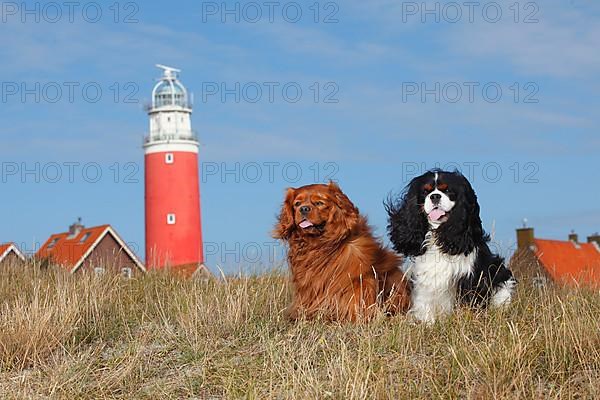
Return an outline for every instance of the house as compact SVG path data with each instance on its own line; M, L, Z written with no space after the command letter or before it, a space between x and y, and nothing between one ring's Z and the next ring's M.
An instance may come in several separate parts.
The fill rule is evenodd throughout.
M16 244L12 243L5 243L0 245L0 266L7 265L23 265L25 262L25 257L19 249Z
M120 273L127 277L132 277L135 273L147 271L144 266L133 252L110 225L104 225L87 228L82 225L80 219L70 226L68 231L51 235L48 239L36 253L36 258L48 264L58 265L68 269L72 273L79 271L88 271L100 274L105 272Z
M201 281L207 281L213 278L212 274L208 268L204 263L196 264L198 263L191 263L189 264L180 265L172 267L167 267L170 271L183 277L195 279Z
M568 236L568 240L560 240L540 239L535 237L533 227L524 227L517 230L517 249L511 261L511 267L519 279L532 279L536 285L542 286L551 281L564 284L600 286L600 237L597 233L588 237L585 243L579 242L578 235L573 232Z

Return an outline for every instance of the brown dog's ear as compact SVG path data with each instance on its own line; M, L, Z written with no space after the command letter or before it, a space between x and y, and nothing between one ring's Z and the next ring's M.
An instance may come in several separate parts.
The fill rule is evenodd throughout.
M342 191L336 183L331 180L328 185L328 188L335 202L337 210L332 211L332 214L329 219L336 218L336 214L338 214L339 223L342 224L346 231L351 231L357 225L359 218L359 210Z
M273 238L277 239L288 240L295 227L293 206L293 202L295 197L295 188L288 188L286 196L279 216L278 221L272 234Z

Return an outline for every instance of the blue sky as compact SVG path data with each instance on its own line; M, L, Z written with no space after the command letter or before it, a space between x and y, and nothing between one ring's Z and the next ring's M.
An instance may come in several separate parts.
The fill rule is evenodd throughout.
M285 188L334 178L368 217L379 235L385 236L386 217L381 203L390 192L397 192L417 173L436 166L460 167L470 178L480 198L483 222L504 254L510 254L515 242L514 230L526 217L539 237L564 239L572 228L584 237L600 229L600 191L598 184L600 57L600 6L589 0L551 0L542 2L482 1L471 10L461 2L404 2L377 0L332 2L275 2L272 19L264 2L226 2L227 12L221 2L178 1L166 7L161 2L77 2L73 13L60 2L58 11L35 2L15 3L16 10L3 3L0 24L0 109L2 145L0 149L3 222L0 226L0 241L16 241L28 251L81 216L85 225L109 223L143 256L144 231L142 138L149 125L143 107L160 72L153 64L160 63L182 68L181 80L195 95L193 124L200 137L202 215L209 267L230 271L259 262L270 264L271 252L281 259L282 251L269 237Z

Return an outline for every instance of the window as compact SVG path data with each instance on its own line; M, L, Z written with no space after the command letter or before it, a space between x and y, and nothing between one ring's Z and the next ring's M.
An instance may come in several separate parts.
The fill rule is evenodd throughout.
M88 233L85 233L83 237L80 239L80 243L84 243L91 235L91 232L86 232Z
M95 267L94 270L95 275L100 276L104 274L105 273L105 269L102 267Z
M48 246L48 249L52 249L57 243L60 239L61 238L54 238Z
M176 223L176 218L175 214L171 213L167 215L167 224L171 225Z
M172 164L174 161L174 157L173 153L166 153L165 156L165 163L168 164Z
M132 273L132 269L129 267L124 267L121 269L121 273L124 278L131 278L133 274Z

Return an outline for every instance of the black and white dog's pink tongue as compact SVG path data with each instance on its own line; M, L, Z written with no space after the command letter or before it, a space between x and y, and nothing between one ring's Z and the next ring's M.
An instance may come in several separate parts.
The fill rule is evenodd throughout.
M433 221L436 221L446 214L445 211L442 210L438 208L434 209L428 214L429 218Z
M309 228L307 227L313 226L313 223L307 220L303 220L299 225L302 229Z

